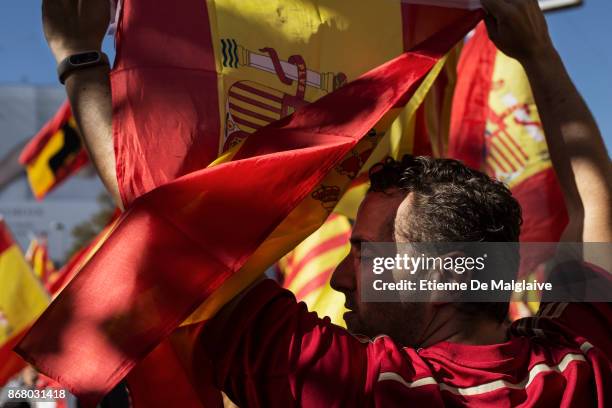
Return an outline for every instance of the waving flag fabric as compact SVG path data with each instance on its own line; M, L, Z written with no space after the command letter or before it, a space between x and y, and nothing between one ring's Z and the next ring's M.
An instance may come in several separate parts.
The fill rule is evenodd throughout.
M210 126L212 104L204 100L209 94L205 81L218 76L201 66L188 68L187 62L211 53L196 35L202 34L202 4L187 1L179 5L159 1L159 7L135 7L138 2L125 2L119 28L119 65L113 76L113 96L115 107L115 135L118 153L118 171L123 198L130 204L105 242L37 322L19 346L20 353L40 369L90 403L99 399L203 302L195 321L206 319L281 256L319 227L353 178L342 164L374 148L375 142L414 95L422 97L423 87L434 80L426 77L450 49L476 24L482 14L456 11L452 19L423 35L427 40L414 49L309 104L298 107L294 114L265 125L244 139L239 149L210 167L193 172L210 161L209 140L201 133ZM147 46L136 48L146 31L146 44L160 44L155 55L170 55L167 46L175 53L172 67L146 58ZM140 33L128 24L143 24L142 18L151 18L164 40L154 41L157 34L148 23ZM142 138L146 145L140 158L124 151ZM172 27L174 36L168 36L163 23L172 24L180 20L180 27ZM190 13L176 20L175 14L191 3ZM190 42L172 44L189 30ZM182 164L154 167L178 157ZM185 171L191 173L145 192ZM124 165L130 165L132 177L126 178ZM160 153L156 157L151 149L156 144ZM142 64L128 69L127 62Z
M55 115L24 148L18 160L25 166L31 188L35 197L40 200L72 174L79 170L82 166L88 162L88 156L82 145L74 117L72 115L69 103L65 102Z
M118 47L115 68L112 75L117 172L120 189L125 205L151 189L206 166L221 153L244 140L248 135L335 90L369 70L399 55L466 13L460 10L411 5L401 2L382 2L374 7L370 1L316 1L276 0L263 2L227 0L186 0L174 5L163 1L124 0L117 35ZM351 175L359 171L367 157L356 157L341 170Z
M26 365L24 361L14 353L12 349L24 333L25 328L45 309L49 302L49 298L42 286L34 276L18 246L13 240L7 226L0 216L0 387Z
M557 242L567 223L567 215L563 202L563 197L551 163L541 123L526 75L519 63L500 52L488 38L484 25L480 25L464 48L458 70L458 80L453 106L452 123L449 156L463 160L467 165L484 171L491 176L507 184L521 205L524 219L520 239L524 242ZM522 253L521 274L532 273L540 263L546 260L551 254L539 254Z
M89 260L102 244L113 229L115 224L120 216L120 210L116 209L114 213L109 220L107 225L86 245L76 253L58 270L51 274L45 283L45 287L52 296L57 296L62 289L66 286Z

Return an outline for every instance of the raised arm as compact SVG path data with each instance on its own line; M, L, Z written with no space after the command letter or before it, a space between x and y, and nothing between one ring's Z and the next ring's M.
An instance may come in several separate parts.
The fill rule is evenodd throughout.
M109 66L100 66L77 70L68 76L65 83L66 91L86 149L101 179L117 205L122 208L116 175L114 150L112 134L112 110L109 71ZM100 51L110 18L110 2L106 0L42 0L42 15L44 32L49 46L58 63L68 56L86 51Z
M562 239L577 242L612 242L612 174L608 154L599 130L589 109L572 82L550 38L546 22L536 0L482 0L482 4L487 12L486 22L490 38L502 52L519 61L526 71L543 125L551 159L563 192L570 219L569 224Z

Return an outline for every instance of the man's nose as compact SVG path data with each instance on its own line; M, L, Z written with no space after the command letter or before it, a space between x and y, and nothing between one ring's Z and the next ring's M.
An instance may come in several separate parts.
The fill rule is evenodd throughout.
M336 268L333 273L331 279L330 284L333 289L339 292L345 293L354 291L356 289L355 282L355 274L354 257L350 252Z

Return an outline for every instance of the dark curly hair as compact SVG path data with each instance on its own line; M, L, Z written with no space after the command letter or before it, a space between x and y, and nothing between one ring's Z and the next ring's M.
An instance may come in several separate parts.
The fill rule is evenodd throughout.
M458 160L405 155L400 162L389 158L370 169L370 191L385 192L394 188L413 194L409 217L395 220L396 232L409 242L457 242L518 242L522 220L520 205L506 186L483 173L469 168ZM461 307L470 311L483 311L498 321L507 318L508 303L473 304L463 303ZM510 269L517 274L519 257L517 252Z

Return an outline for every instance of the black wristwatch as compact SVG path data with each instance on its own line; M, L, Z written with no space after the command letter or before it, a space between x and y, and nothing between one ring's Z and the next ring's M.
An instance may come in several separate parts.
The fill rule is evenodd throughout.
M99 51L87 51L71 55L60 62L57 68L57 71L60 83L63 85L67 77L74 71L85 68L105 65L109 67L109 60L107 55Z

